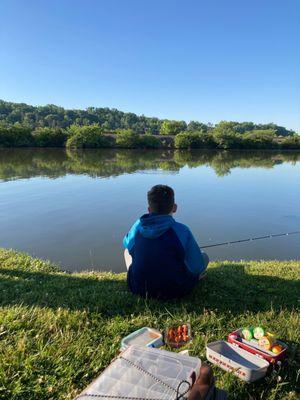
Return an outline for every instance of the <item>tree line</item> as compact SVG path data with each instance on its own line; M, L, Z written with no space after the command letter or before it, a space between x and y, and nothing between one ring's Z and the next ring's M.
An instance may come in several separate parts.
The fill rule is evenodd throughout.
M150 118L143 115L139 116L133 113L126 113L116 109L89 107L85 110L75 109L65 109L56 105L34 106L23 103L16 103L0 100L0 124L9 125L13 125L17 123L33 129L43 127L60 128L66 129L72 125L92 125L97 124L105 131L112 132L118 129L132 129L135 133L142 134L146 133L157 134L174 135L184 131L200 131L205 133L215 128L214 124L195 121L187 123L184 121L174 121L155 118ZM294 131L272 123L264 124L256 124L252 122L226 122L227 126L236 133L243 133L254 130L265 130L270 129L274 130L277 135L286 136L294 134Z
M223 149L240 148L300 148L299 137L295 132L272 123L266 124L257 124L249 122L222 121L215 125L194 121L188 123L181 121L161 120L157 118L150 118L130 113L125 113L115 109L90 107L85 110L68 110L54 105L40 106L36 107L21 103L15 103L0 101L0 147L60 147L93 148L119 147L128 148L157 148L164 147L187 148L219 148Z
M300 136L295 134L287 136L278 136L272 129L264 130L253 130L242 134L233 132L229 129L223 129L220 124L211 131L207 132L197 131L190 132L186 131L181 132L174 136L157 135L147 134L138 134L130 129L125 130L123 129L116 130L114 134L108 134L98 125L93 125L81 126L73 125L66 129L58 128L42 127L34 129L17 124L11 126L0 126L0 147L56 147L79 148L137 148L152 149L163 148L196 149L196 148L211 149L300 149Z

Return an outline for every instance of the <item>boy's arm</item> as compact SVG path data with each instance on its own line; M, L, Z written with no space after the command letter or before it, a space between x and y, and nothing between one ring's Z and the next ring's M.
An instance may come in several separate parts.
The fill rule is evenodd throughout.
M129 253L132 248L133 248L135 240L135 237L137 233L140 223L140 219L138 219L132 226L128 233L125 236L123 240L123 246L128 249Z
M189 270L194 274L199 274L203 273L205 269L205 265L202 253L200 248L191 232L189 232L189 235L187 243L185 250L186 251L185 258L185 262Z
M201 274L205 269L205 265L201 250L194 237L188 227L184 225L179 223L175 223L174 228L177 235L184 249L185 253L185 263L191 273L196 274Z

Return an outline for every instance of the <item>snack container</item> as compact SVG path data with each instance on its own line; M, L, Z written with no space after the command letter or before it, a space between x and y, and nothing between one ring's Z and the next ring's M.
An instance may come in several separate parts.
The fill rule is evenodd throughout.
M168 326L165 331L164 336L164 340L167 345L172 348L179 348L184 346L191 342L192 342L191 329L191 327L189 323L180 323L177 325ZM182 341L178 342L170 340L169 341L168 334L170 329L177 330L179 326L180 327L184 325L186 325L187 329L187 333L188 339L187 341Z
M129 347L121 353L111 363L76 399L85 400L89 400L93 397L112 398L120 398L125 397L163 400L176 398L178 389L180 394L187 391L193 384L199 375L201 364L201 359L159 349L133 345ZM188 383L181 382L186 380Z
M153 347L157 348L163 346L163 336L158 330L147 327L144 327L140 329L136 331L135 331L124 338L121 342L121 350L125 350L128 347L132 345L136 345L149 347Z
M276 343L280 345L283 349L280 353L276 354L269 350L264 349L257 344L255 340L247 340L242 337L242 329L237 329L237 330L229 334L228 338L228 342L234 344L247 351L251 353L259 356L263 358L269 362L269 363L273 364L277 363L286 357L287 349L287 345L279 340L276 340Z
M216 341L208 344L206 347L206 356L209 361L227 371L233 373L241 379L247 382L253 382L264 377L266 375L269 365L268 361L241 348L237 345L223 341Z

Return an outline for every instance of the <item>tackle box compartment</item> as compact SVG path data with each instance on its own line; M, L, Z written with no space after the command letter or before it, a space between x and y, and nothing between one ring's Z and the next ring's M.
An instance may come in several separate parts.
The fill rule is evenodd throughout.
M92 397L100 396L104 398L112 396L123 397L153 398L159 400L175 398L177 389L182 381L187 381L191 387L199 375L201 364L201 359L159 349L132 345L118 355L103 372L78 396L74 399L88 400ZM188 386L186 383L179 391L185 391Z
M176 348L177 349L181 347L185 346L191 343L192 339L191 326L189 322L183 323L185 322L181 322L181 323L171 325L166 328L164 334L164 338L165 344L172 348ZM185 341L182 340L177 342L175 340L171 340L169 337L169 332L171 329L176 331L179 327L184 327L182 326L186 326L187 332L187 340Z
M253 341L246 340L242 336L242 329L237 329L228 335L227 342L234 344L247 351L251 353L259 356L263 358L269 362L269 363L273 364L277 363L286 357L287 349L287 345L279 340L275 341L284 349L280 353L276 354L269 350L266 350Z
M268 361L241 348L237 345L223 341L216 341L206 345L206 356L209 361L227 371L233 373L241 379L247 382L253 382L264 377L266 375L269 365Z

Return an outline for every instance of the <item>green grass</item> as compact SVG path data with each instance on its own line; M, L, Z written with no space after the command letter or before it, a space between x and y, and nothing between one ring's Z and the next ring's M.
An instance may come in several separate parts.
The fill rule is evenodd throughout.
M125 274L86 272L72 274L60 272L58 268L50 264L13 251L0 249L0 399L18 400L72 399L105 368L117 354L122 337L145 325L163 330L167 324L182 320L190 320L195 341L190 346L190 353L205 360L205 343L225 338L235 328L255 324L262 325L288 341L290 348L287 365L273 372L261 382L246 384L216 367L217 385L229 391L229 399L296 399L299 376L299 355L300 323L298 310L300 289L299 285L300 261L288 262L215 262L209 267L208 276L190 296L180 301L161 302L152 300L144 300L130 294L126 288Z

